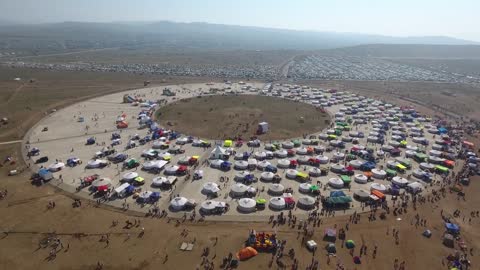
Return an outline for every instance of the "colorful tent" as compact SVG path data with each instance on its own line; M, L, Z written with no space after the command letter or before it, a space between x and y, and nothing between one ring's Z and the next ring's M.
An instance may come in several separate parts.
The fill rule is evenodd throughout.
M355 247L355 242L352 240L347 240L345 243L346 248L351 249Z
M222 146L227 147L231 147L233 143L233 141L231 140L225 140L224 143L224 145Z

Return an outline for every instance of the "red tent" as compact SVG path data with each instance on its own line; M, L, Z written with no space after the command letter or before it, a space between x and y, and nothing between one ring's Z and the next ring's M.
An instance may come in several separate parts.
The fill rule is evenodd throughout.
M108 186L104 185L105 186L101 186L97 187L97 190L103 192L108 190Z

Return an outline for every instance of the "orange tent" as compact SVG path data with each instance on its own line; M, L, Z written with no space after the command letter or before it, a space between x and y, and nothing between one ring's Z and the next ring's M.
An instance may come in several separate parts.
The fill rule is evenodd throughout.
M254 248L250 247L246 247L242 249L236 254L238 259L241 260L246 260L257 255L258 253Z
M373 173L369 171L365 172L364 171L364 175L368 177L372 177L373 175Z
M385 195L381 192L377 190L373 190L372 189L371 194L376 196L381 200L385 199Z

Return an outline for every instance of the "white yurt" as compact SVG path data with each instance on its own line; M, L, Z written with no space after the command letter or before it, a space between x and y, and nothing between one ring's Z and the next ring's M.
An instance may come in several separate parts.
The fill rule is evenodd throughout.
M391 146L395 147L399 147L400 145L400 143L396 141L390 141L387 143Z
M134 180L135 178L139 176L140 175L136 172L129 172L125 173L122 177L122 180L125 181L129 182Z
M165 172L165 174L169 175L173 175L176 174L179 168L180 167L176 165L173 165L166 167Z
M262 172L260 176L260 178L264 181L268 182L272 181L275 175L273 172Z
M359 160L351 160L349 163L349 165L356 169L359 169L364 162L363 162Z
M234 162L234 168L238 170L245 170L247 169L249 164L248 163L247 161L243 160L238 160Z
M317 177L321 176L322 171L319 168L313 167L308 170L308 174L312 177Z
M257 168L260 170L264 170L266 167L271 165L271 163L265 160L261 161L257 163Z
M244 153L240 152L236 153L234 156L234 160L243 160L244 158Z
M303 193L309 193L310 191L310 187L313 186L309 183L301 183L299 186L299 191Z
M314 152L317 153L322 153L326 151L324 150L326 150L324 146L320 145L319 146L315 146L314 148Z
M276 184L271 184L269 187L268 192L273 195L279 195L283 194L285 189L283 185L275 183Z
M400 187L402 187L406 186L409 182L408 180L402 177L396 176L392 178L392 183Z
M269 143L266 143L265 146L265 150L267 150L272 151L276 149L276 148L273 144Z
M345 168L345 166L341 164L335 164L330 167L332 172L337 173L338 173L344 170Z
M409 150L405 150L405 155L407 158L411 158L415 156L416 152L417 151Z
M383 157L385 154L385 152L384 151L380 149L381 150L376 151L376 155L379 157Z
M169 182L167 178L165 177L160 176L153 178L152 182L152 186L154 186L158 187L163 185Z
M238 200L238 208L237 208L240 212L249 213L254 212L256 209L256 202L254 199L248 198L243 198Z
M384 170L380 169L376 169L376 168L371 170L372 174L372 177L376 179L380 179L380 180L385 178L387 174Z
M307 156L300 156L297 160L298 163L301 164L307 164L309 161L309 157Z
M393 160L389 160L386 162L386 166L391 169L395 169L398 163L397 161Z
M333 158L338 161L341 160L343 160L345 158L345 154L342 152L336 152L334 153L333 154Z
M272 197L269 202L269 205L272 209L277 210L281 210L285 209L286 205L285 199L282 197Z
M320 155L316 156L316 159L319 160L320 164L328 164L329 160L329 157L328 157L324 155Z
M328 184L332 187L338 189L343 188L344 184L344 182L339 178L331 178L330 180L329 178Z
M284 149L281 149L276 151L275 150L274 155L279 158L284 158L288 156L288 152Z
M237 181L243 181L249 174L250 176L250 173L246 171L241 171L243 172L239 172L235 173L235 175L234 180Z
M105 178L100 178L96 180L95 179L92 183L92 186L97 187L104 186L108 186L109 188L112 184L112 182L109 178L103 177Z
M107 164L108 162L106 160L94 159L96 160L92 160L88 161L87 166L87 168L98 168Z
M248 186L240 183L236 183L232 185L231 189L231 193L233 197L237 197L242 196L247 192L248 188Z
M201 203L201 210L202 210L207 213L212 212L219 204L219 202L211 200L207 200Z
M297 149L296 152L298 155L306 155L308 153L308 149L305 147L301 147Z
M247 160L248 164L249 167L253 168L257 167L258 161L256 159L252 158L251 158Z
M436 164L440 164L445 161L445 160L446 159L435 156L428 156L428 161L431 163Z
M370 189L372 190L376 190L381 192L384 193L387 191L387 187L385 185L377 183L373 183L370 185Z
M294 147L294 143L289 141L285 142L283 142L282 145L283 148L286 149L292 149Z
M186 156L182 156L184 157L180 157L178 161L178 164L184 165L188 165L191 158L192 157Z
M267 153L264 151L257 151L254 153L254 157L259 160L262 160L266 158L267 157Z
M326 140L328 138L328 134L324 133L320 133L318 136L319 139Z
M298 206L305 209L311 209L315 207L315 199L311 197L307 196L303 196L298 199Z
M188 201L188 199L184 197L174 197L170 202L170 206L172 210L176 211L180 211L184 209Z
M293 169L288 169L286 172L286 177L290 179L295 179L297 177L298 171Z
M413 137L412 140L414 143L421 143L425 141L426 139L423 137Z
M213 182L208 182L204 184L202 189L202 193L207 194L214 194L221 190L219 189L218 184L217 184Z
M277 167L280 168L289 168L290 164L290 160L286 159L281 159L277 161Z
M58 171L65 167L65 164L62 162L56 162L52 164L48 167L48 169L49 171L54 172Z
M439 157L442 155L442 152L437 150L431 150L427 153L432 156Z
M367 176L366 176L363 174L356 174L354 177L354 181L357 183L362 184L366 184L368 180Z
M433 144L432 147L433 150L439 151L443 150L443 147L445 146L438 144Z
M380 148L384 151L389 152L395 148L390 145L384 145Z
M302 144L307 145L311 145L312 144L312 140L308 139L304 139L303 141L302 139Z
M418 151L419 147L418 149L418 146L411 145L407 144L406 149L409 150L414 151Z
M434 164L422 162L423 163L419 163L421 164L419 165L422 170L426 170L429 171L433 170L435 166Z

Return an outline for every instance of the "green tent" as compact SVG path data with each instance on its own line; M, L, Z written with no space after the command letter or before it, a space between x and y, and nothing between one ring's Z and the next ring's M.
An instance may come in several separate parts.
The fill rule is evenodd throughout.
M397 172L394 170L390 169L386 169L385 172L386 172L388 176L393 177L397 175Z
M414 157L414 159L420 162L422 162L426 160L428 156L426 154L420 153L416 153Z
M349 125L348 124L344 122L336 122L336 125L344 127Z
M342 175L340 176L341 180L345 183L343 184L350 184L351 182L351 180L350 176L346 175Z
M313 185L311 186L310 187L310 191L313 192L319 191L319 187L317 185Z
M355 247L355 242L352 240L347 240L345 243L346 248L351 249Z
M294 145L294 147L299 147L301 144L300 140L296 139L294 140L292 140L292 142Z
M446 173L450 170L448 168L440 165L436 165L435 168L436 170L444 173Z
M264 199L260 198L256 200L256 203L259 204L266 204L266 199Z

